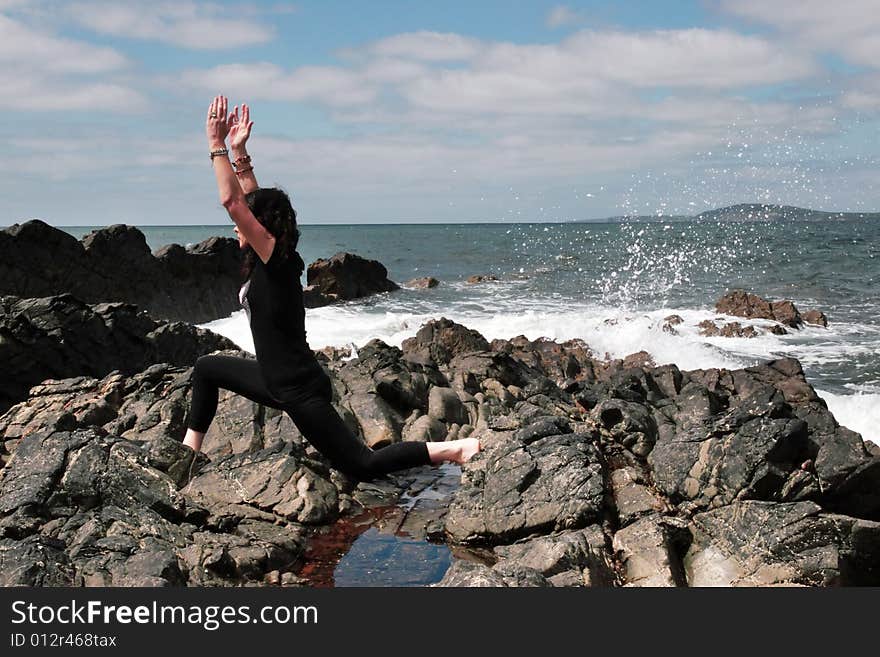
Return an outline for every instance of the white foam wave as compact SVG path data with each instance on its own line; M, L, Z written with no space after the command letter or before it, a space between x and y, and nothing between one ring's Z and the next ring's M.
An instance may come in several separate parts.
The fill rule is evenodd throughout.
M862 435L862 438L880 445L880 394L865 394L841 395L823 391L817 389L817 393L824 399L838 423Z

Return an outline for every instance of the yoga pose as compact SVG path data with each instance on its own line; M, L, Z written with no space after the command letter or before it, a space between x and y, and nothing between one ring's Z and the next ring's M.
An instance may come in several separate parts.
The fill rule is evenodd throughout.
M337 469L355 478L368 480L396 470L446 461L463 463L480 450L479 440L471 438L436 443L402 442L373 451L349 430L332 406L332 383L308 346L304 324L305 315L300 278L305 265L296 250L299 234L296 225L296 214L287 195L279 189L258 187L246 146L253 125L247 104L227 115L227 98L217 95L209 107L206 128L211 158L221 201L235 225L240 248L245 249L244 264L246 280L238 295L250 321L257 360L216 355L199 357L194 367L191 405L184 443L197 452L216 412L219 388L236 392L260 404L285 411L303 435Z

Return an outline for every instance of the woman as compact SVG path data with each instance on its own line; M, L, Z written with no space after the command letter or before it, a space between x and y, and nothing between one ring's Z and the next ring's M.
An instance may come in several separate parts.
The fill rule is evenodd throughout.
M299 235L296 225L296 215L286 194L278 189L259 189L246 148L252 125L247 104L227 116L227 98L217 95L209 107L206 131L221 202L234 222L240 248L245 249L245 268L247 279L239 294L250 320L257 360L216 355L199 357L194 368L192 398L184 443L197 452L217 409L218 387L237 392L263 405L285 410L301 432L337 469L359 479L371 479L399 469L448 461L463 463L480 450L479 440L471 438L436 443L404 442L373 451L348 429L331 404L332 392L331 381L314 356L306 340L305 317L300 278L305 265L296 250ZM228 134L234 169L225 143Z

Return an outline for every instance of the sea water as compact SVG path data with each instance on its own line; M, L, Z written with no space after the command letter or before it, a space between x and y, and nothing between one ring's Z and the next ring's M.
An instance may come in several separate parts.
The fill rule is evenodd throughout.
M683 369L715 367L738 368L785 356L799 358L807 376L841 424L880 444L880 223L869 219L820 222L777 222L661 221L487 224L301 225L300 252L306 262L344 250L383 262L392 280L402 284L415 277L434 276L441 284L433 289L406 289L307 311L306 326L309 343L315 349L330 345L359 347L375 337L397 347L431 318L445 317L477 330L487 338L583 338L597 356L621 357L645 349L658 364L674 363ZM828 328L809 326L781 336L766 334L750 339L701 336L696 326L701 320L717 318L714 302L729 289L743 288L770 299L790 299L802 310L817 308L828 315ZM168 243L193 244L214 235L234 236L228 226L139 226L153 251ZM202 325L226 336L252 353L253 343L243 310ZM684 319L673 334L663 330L664 318L675 313ZM498 281L468 284L465 279L472 274L494 274ZM80 238L93 227L65 227ZM769 322L725 318L762 327Z

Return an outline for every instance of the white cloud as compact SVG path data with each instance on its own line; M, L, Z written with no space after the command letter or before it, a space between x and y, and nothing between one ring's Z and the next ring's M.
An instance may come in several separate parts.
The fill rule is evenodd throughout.
M824 0L777 0L770 2L763 0L721 0L721 8L731 14L777 28L806 47L837 53L853 63L874 68L880 67L880 11L876 0L838 0L831 2Z
M15 67L21 73L21 68L59 74L74 73L80 74L101 73L120 69L127 64L126 58L111 48L99 47L80 41L60 37L33 29L6 16L0 15L0 64L9 67Z
M565 5L556 5L549 13L545 21L547 26L551 28L557 28L576 24L584 22L585 16L581 13L576 11Z
M243 16L242 12L223 10L214 4L195 2L131 2L121 3L113 1L90 0L68 4L66 8L68 16L77 23L97 33L120 37L154 41L196 50L215 50L267 43L273 39L275 33L272 27Z
M295 102L318 102L331 106L355 105L372 101L377 91L366 79L354 72L337 67L315 66L303 66L288 72L278 65L266 62L252 64L236 64L222 65L206 70L189 70L180 74L179 80L166 80L168 86L180 83L189 88L214 93L222 92L231 97L245 98L249 103L258 100L281 100Z
M389 57L400 57L432 62L455 61L464 61L474 58L481 50L483 45L479 40L452 33L439 33L427 31L420 31L411 33L405 33L382 39L371 44L367 50L372 54Z
M0 14L0 88L4 89L0 97L0 108L43 111L88 110L126 111L143 107L145 102L141 93L121 81L114 81L113 74L122 73L131 65L128 59L113 49L59 36L46 31L34 28Z

